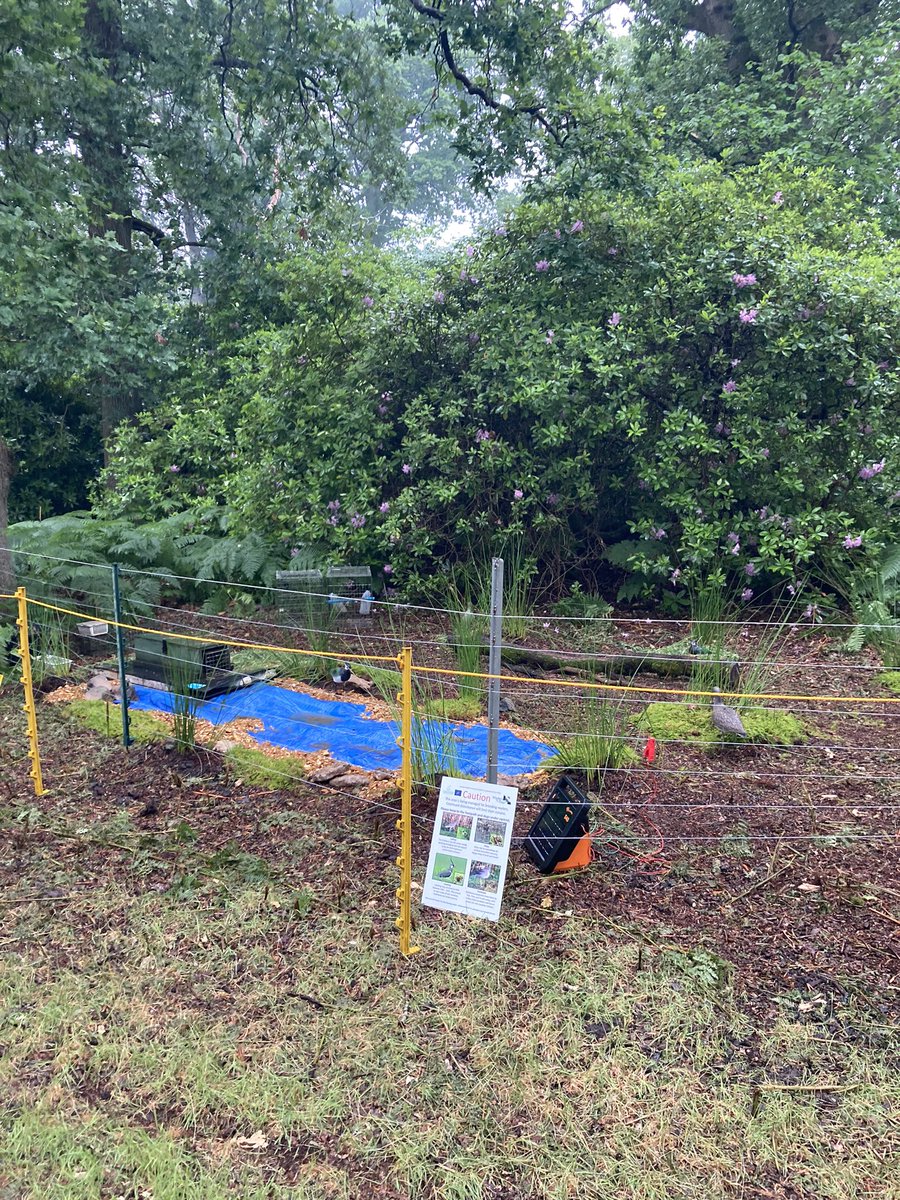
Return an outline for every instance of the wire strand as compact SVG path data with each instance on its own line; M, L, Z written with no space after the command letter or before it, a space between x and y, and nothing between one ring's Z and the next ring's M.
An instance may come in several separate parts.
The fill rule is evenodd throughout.
M165 571L152 571L120 565L120 573L214 586L298 596L321 597L324 593L215 579L201 579ZM692 623L690 618L587 616L552 615L553 622L578 622L585 624L621 622L635 624L689 627ZM376 603L400 610L429 612L443 615L464 616L469 612L478 617L487 618L491 614L480 610L451 608L380 599ZM812 621L798 621L788 621L786 628L822 630L863 628L872 629L883 629L884 623L832 622L824 623ZM784 621L733 619L718 618L693 622L709 627L767 628L780 627ZM69 559L22 548L10 548L10 553L52 561L101 569L111 569L111 564ZM505 613L504 621L545 621L547 616L534 613ZM346 598L358 601L359 597Z

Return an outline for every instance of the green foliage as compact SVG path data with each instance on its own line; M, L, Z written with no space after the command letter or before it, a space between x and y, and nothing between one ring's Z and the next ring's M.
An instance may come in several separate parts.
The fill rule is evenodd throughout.
M180 657L178 653L178 643L169 638L168 642L169 652L166 659L166 685L173 698L173 731L176 747L182 753L194 748L196 744L196 732L197 712L200 702L198 673L194 662L189 657ZM187 642L180 645L187 646Z
M451 252L429 280L402 260L350 247L305 248L278 268L282 310L291 315L243 339L199 406L177 397L164 407L145 445L128 430L113 453L106 510L124 514L206 502L197 486L229 496L242 532L265 528L289 544L321 543L342 560L389 562L409 592L436 588L434 565L485 563L504 545L518 545L523 567L554 576L623 542L635 585L630 595L705 577L714 563L752 592L775 579L796 580L824 553L851 561L897 535L895 315L900 297L897 253L865 217L853 191L823 172L767 163L729 173L721 165L661 166L654 196L614 198L597 188L523 205L504 233L482 236L470 255ZM188 462L183 446L215 443L182 478L166 468ZM884 458L884 469L868 479L858 472ZM844 549L844 539L859 536L863 550ZM514 596L520 572L510 572L507 594Z
M17 666L19 661L17 650L19 643L19 635L17 627L13 621L9 623L0 623L0 672L6 672Z
M117 705L107 703L101 700L93 701L77 699L68 702L63 705L64 712L80 724L99 733L118 739L121 734L121 714ZM151 743L169 740L171 733L166 723L150 713L129 709L129 727L132 738L139 743Z
M835 564L828 564L823 573L825 580L849 605L856 625L846 640L845 648L852 653L858 653L866 646L872 646L880 655L884 666L890 670L900 666L900 544L885 548L877 561L860 564L848 574L840 571Z
M412 747L411 760L413 779L416 784L431 787L438 783L442 775L460 776L461 772L459 765L456 736L452 726L424 715L417 704L412 714Z
M710 745L722 741L722 736L712 723L710 706L675 702L655 702L648 705L638 720L639 726L661 741L684 741ZM781 709L752 707L743 709L740 714L750 742L777 745L792 745L804 741L808 735L804 724L790 712Z
M888 671L880 673L876 676L876 680L895 693L900 693L900 670Z
M554 605L554 613L563 617L582 618L593 620L609 617L613 611L612 606L603 597L583 591L581 585L576 581L572 586L568 595Z
M853 5L831 5L803 25L801 37L791 25L791 7L782 1L734 5L736 16L728 37L683 37L683 13L651 0L641 3L633 37L622 44L622 60L632 100L653 111L652 133L660 149L690 158L717 159L735 168L760 161L766 154L811 167L826 166L855 181L867 203L892 234L900 230L900 211L896 185L898 169L893 115L900 97L900 76L896 55L896 4L892 22L885 3L861 9Z
M117 561L122 567L155 572L153 578L122 571L123 606L131 613L148 613L165 595L200 603L212 594L216 612L235 596L204 582L222 579L236 584L269 585L285 554L252 530L240 536L230 533L231 516L227 509L207 508L176 513L142 525L126 518L106 518L77 513L9 526L9 540L30 592L38 596L68 595L84 599L87 606L109 614L111 605L111 574L107 565Z
M79 395L38 386L30 390L10 389L2 421L2 435L19 450L17 468L12 478L9 503L12 522L35 519L86 507L88 499L88 487L102 464L102 449L95 408Z
M637 761L638 756L627 743L621 732L621 705L592 694L580 703L575 719L573 736L547 738L555 753L544 761L547 767L584 773L589 785L602 787L605 771L626 766Z
M458 679L459 700L455 702L442 700L443 714L449 716L452 708L456 715L475 716L480 710L484 688L483 680L465 677L482 671L487 627L487 620L483 614L477 614L468 609L461 612L452 613L450 617L451 643L458 670L463 673Z

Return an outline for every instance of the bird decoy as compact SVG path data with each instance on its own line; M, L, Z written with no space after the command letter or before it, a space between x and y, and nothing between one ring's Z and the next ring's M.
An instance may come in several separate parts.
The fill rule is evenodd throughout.
M333 682L343 684L347 683L351 676L352 672L351 667L346 662L343 665L332 673Z
M735 691L740 687L741 667L739 660L733 660L729 665L729 672L728 676L729 688L731 691Z
M689 643L689 651L691 655L707 655L712 653L712 650L703 646L694 639L691 639Z
M712 721L716 729L725 734L741 740L746 740L749 736L736 710L724 704L721 697L719 688L714 688L712 702Z

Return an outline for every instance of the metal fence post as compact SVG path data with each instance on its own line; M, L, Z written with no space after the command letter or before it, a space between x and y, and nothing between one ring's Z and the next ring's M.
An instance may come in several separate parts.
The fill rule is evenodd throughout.
M112 577L113 605L120 691L120 700L122 731L122 743L126 748L132 744L133 740L130 734L130 724L128 707L127 684L125 672L125 655L124 636L121 624L122 619L119 568L119 564L112 564Z
M504 571L503 558L494 558L492 562L489 658L488 665L489 676L487 709L488 713L487 762L486 781L495 785L498 777L498 746L499 736L501 655Z
M28 756L31 763L30 775L33 781L35 795L39 796L44 794L40 758L29 641L27 599L26 588L17 588L16 597L18 605L18 618L16 623L19 631L21 672L24 691L24 701L23 708L27 717L29 744Z
M419 947L411 945L411 885L412 863L411 859L412 743L412 649L404 646L397 657L401 673L401 690L397 698L401 706L401 728L398 743L402 751L401 772L401 815L395 824L400 833L400 852L395 862L400 868L400 884L396 892L400 911L395 923L400 933L400 948L403 955L408 956L417 952Z

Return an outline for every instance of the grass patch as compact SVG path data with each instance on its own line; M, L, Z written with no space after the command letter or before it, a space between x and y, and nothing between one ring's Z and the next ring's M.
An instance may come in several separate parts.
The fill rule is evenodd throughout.
M279 756L275 757L263 751L241 746L236 746L226 752L225 760L230 776L240 779L247 784L278 789L288 789L293 785L302 782L305 772L304 764L300 761Z
M702 744L718 743L723 737L712 723L710 707L678 702L656 702L648 705L637 719L637 725L662 741L692 741ZM751 709L740 712L750 742L777 745L792 745L804 741L808 735L807 729L797 717L787 711L768 709Z
M590 785L601 786L605 769L623 767L637 761L638 756L620 734L620 705L591 695L580 704L573 722L574 728L572 735L549 740L555 751L545 762L545 766L583 773Z
M437 698L426 701L424 707L427 714L450 720L464 721L477 719L481 715L482 707L480 699L475 696L465 696L457 698Z
M703 939L641 921L641 935L590 910L570 919L552 908L540 918L533 889L509 888L499 926L422 910L416 938L422 952L408 961L397 957L394 897L398 871L382 837L340 806L318 812L278 800L229 821L186 793L156 834L120 811L96 821L75 803L68 813L12 805L0 814L10 849L0 853L0 882L6 888L0 971L0 1195L43 1200L343 1200L376 1195L382 1200L591 1200L730 1200L792 1185L798 1195L837 1200L895 1196L894 1113L900 1094L887 1011L819 973L801 978L768 1020L742 1009L732 966ZM269 821L277 836L260 837Z
M895 693L900 693L900 670L892 670L882 672L876 676L876 681Z
M62 705L64 713L81 725L98 733L118 739L121 735L121 712L119 706L100 700L75 699ZM129 725L131 736L136 742L149 743L170 740L173 734L165 722L150 713L129 708Z
M4 1180L15 1195L54 1200L151 1195L157 1200L344 1200L373 1193L388 1200L485 1200L501 1191L512 1200L561 1200L576 1195L641 1200L726 1200L765 1176L788 1176L807 1194L842 1200L891 1194L891 1104L898 1091L888 1046L844 1044L785 1019L764 1039L762 1070L750 1072L735 1051L751 1031L732 994L730 965L706 950L643 950L643 968L636 972L637 942L612 943L589 919L560 927L566 956L547 955L547 931L504 923L502 939L471 922L449 919L420 931L422 955L403 964L386 948L394 935L390 921L372 938L371 917L358 906L339 912L291 903L290 894L230 853L226 901L204 902L152 891L137 895L111 881L67 906L17 905L4 935L30 947L28 956L7 955L0 965L2 1056L0 1063ZM815 1093L754 1093L758 1078L778 1078L787 1063L807 1082L853 1084L822 1101Z

